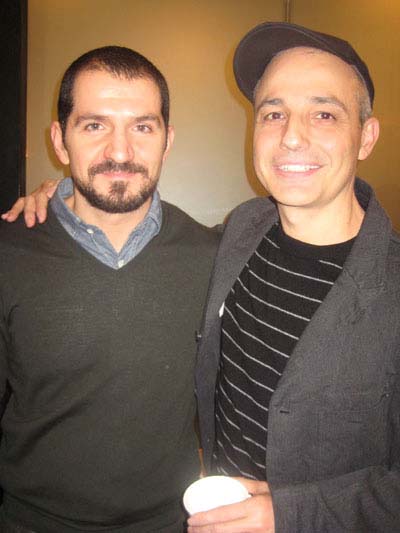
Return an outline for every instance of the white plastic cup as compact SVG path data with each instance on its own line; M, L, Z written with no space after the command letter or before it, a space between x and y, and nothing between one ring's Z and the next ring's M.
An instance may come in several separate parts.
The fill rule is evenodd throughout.
M186 490L183 497L183 502L184 506L190 515L200 512L207 511L221 506L240 502L250 497L250 495L245 487L237 480L227 476L209 476L200 479L191 484Z

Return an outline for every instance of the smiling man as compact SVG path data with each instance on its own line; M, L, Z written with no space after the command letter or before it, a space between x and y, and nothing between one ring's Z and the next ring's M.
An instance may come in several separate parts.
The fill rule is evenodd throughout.
M235 77L242 92L254 103L254 163L258 177L272 195L272 199L255 199L238 207L231 215L217 256L205 314L196 375L200 423L206 466L220 474L238 476L252 496L246 501L191 516L188 533L313 532L394 532L400 525L400 241L368 184L356 178L356 162L368 158L378 138L379 122L370 115L375 90L366 65L346 41L291 24L266 22L250 31L239 44L234 59Z
M51 137L60 162L70 166L72 177L61 182L52 200L46 222L28 231L22 220L11 226L0 223L0 393L2 404L0 463L0 484L3 491L0 524L1 533L72 533L94 531L111 533L178 532L183 530L182 492L199 474L198 445L194 430L195 402L193 388L195 332L198 328L218 236L197 223L173 205L161 202L156 188L162 165L173 142L173 131L169 124L169 96L166 81L156 67L140 54L123 47L105 47L86 53L69 66L62 80L58 103L58 121L52 124Z

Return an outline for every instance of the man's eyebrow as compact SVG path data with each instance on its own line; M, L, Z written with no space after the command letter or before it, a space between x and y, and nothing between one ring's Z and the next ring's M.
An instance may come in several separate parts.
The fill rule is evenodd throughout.
M134 118L134 121L138 123L139 122L145 122L149 121L154 122L159 126L161 125L161 121L159 116L155 114L145 114L147 115L142 115Z
M84 115L80 115L75 119L74 126L77 126L83 122L88 121L92 121L99 122L103 121L107 118L105 115L93 114L82 114Z
M341 109L347 113L348 113L348 109L344 103L342 101L337 98L333 96L315 96L311 98L311 102L317 104L330 104L340 108Z
M278 106L283 104L283 99L279 98L270 98L266 97L260 102L256 108L255 112L257 113L262 107L269 106Z
M107 121L109 117L106 115L87 113L89 114L83 114L78 116L74 122L74 126L78 126L83 122L87 121L102 122ZM159 116L155 114L146 114L138 116L132 118L135 123L144 122L153 122L160 126L161 126L161 121Z
M348 113L348 109L346 105L342 101L337 98L333 96L314 96L310 98L310 102L317 104L329 104L338 107L347 113ZM280 98L270 98L266 97L259 103L255 111L257 113L262 107L271 106L278 106L283 105L284 101Z

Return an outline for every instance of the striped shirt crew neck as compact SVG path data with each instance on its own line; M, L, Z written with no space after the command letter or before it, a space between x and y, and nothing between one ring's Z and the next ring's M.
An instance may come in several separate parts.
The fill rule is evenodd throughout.
M216 397L216 443L214 455L215 468L219 473L229 475L242 475L255 479L266 479L266 451L268 432L268 412L270 400L289 359L301 335L340 274L354 239L339 244L324 246L311 245L292 238L285 234L280 224L275 224L263 238L240 274L226 299L222 321L221 355Z

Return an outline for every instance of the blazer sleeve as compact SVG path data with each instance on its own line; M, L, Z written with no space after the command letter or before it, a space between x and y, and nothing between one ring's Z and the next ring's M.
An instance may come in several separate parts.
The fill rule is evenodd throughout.
M400 530L400 465L397 461L389 470L382 466L370 467L331 479L287 487L271 488L274 509L276 533L306 532L311 533L337 533L341 532L368 533L374 532L385 533L392 533Z

